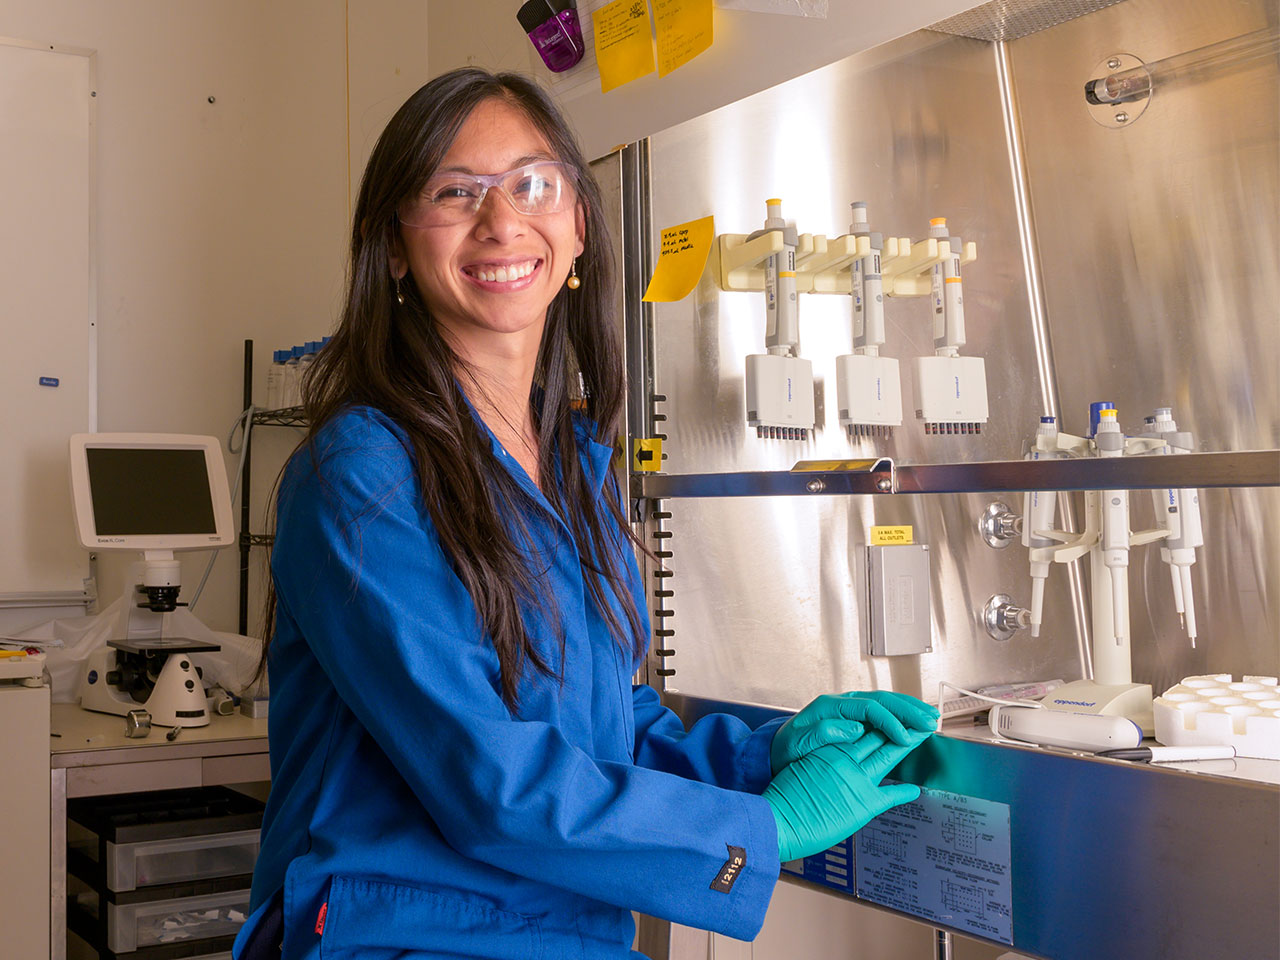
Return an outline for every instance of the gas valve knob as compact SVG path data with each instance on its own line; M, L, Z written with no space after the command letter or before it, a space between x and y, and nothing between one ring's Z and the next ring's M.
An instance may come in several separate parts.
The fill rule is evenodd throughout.
M988 634L998 641L1007 641L1019 630L1031 626L1030 610L1019 606L1007 595L1000 594L991 596L984 608L983 619Z
M1012 512L1006 504L997 501L990 504L978 520L979 531L986 543L992 548L1002 549L1021 537L1023 526L1022 516Z

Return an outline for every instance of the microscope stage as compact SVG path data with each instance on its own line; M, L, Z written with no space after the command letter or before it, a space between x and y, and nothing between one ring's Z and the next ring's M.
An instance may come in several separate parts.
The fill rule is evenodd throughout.
M116 640L108 640L108 645L123 652L147 655L176 653L215 652L221 649L219 644L187 638L173 637L163 638Z

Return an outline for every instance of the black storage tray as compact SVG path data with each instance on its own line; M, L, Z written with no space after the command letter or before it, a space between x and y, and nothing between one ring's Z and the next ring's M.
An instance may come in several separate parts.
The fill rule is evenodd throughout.
M89 886L98 897L98 916L69 897L67 907L67 926L106 960L179 960L230 951L234 936L221 936L141 947L133 952L117 954L107 948L107 904L128 905L154 900L207 895L249 888L252 877L246 874L145 887L122 893L106 889L106 843L124 844L202 836L261 828L264 805L261 801L222 786L75 798L67 802L67 818L96 835L97 861L90 852L69 845L67 853L68 872Z
M123 843L176 838L260 828L264 806L261 801L223 786L214 786L72 799L67 802L67 817L97 834L100 841Z

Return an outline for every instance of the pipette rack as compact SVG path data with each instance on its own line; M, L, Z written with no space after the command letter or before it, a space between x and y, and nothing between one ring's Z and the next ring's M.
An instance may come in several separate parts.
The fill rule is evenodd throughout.
M798 293L851 294L850 270L854 261L870 255L872 251L870 237L847 234L833 238L820 234L800 234L796 255L796 288ZM881 271L884 294L897 297L924 297L932 293L932 268L953 255L947 240L928 239L913 243L909 238L886 237L881 255ZM762 292L764 288L764 260L782 250L783 242L780 232L772 231L752 239L745 234L719 234L713 247L711 269L720 289L733 292ZM970 241L963 244L961 266L977 260L977 243Z

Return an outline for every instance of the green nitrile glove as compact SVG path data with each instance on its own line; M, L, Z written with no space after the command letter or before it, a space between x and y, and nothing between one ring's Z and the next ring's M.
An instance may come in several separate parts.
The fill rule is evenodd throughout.
M855 742L866 732L878 730L886 734L888 739L902 745L911 744L910 731L934 731L938 718L936 709L911 696L887 691L871 691L819 696L779 728L772 741L770 751L771 768L774 776L787 765L819 747L832 743Z
M856 745L857 752L864 756L859 760L859 764L865 774L878 784L909 754L931 736L932 732L909 731L909 744L903 745L887 741L883 734L876 732L867 733Z
M767 786L762 795L772 808L777 826L780 859L784 862L818 853L853 834L878 815L896 806L916 800L920 793L919 787L911 784L878 785L878 781L928 735L910 738L918 741L910 746L886 742L878 733L869 733L855 743L835 743L822 746L787 765Z

